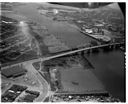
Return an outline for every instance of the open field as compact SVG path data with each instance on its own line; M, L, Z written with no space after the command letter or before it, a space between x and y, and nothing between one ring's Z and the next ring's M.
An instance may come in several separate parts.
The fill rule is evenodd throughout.
M47 61L45 61L41 64L43 65L42 69L42 73L45 72L50 75L49 77L51 81L50 80L51 86L52 88L53 86L53 90L55 90L59 93L75 93L73 94L80 93L86 94L89 93L97 93L104 92L105 90L103 86L99 80L96 77L91 70L94 70L93 66L85 59L77 55L75 57L75 55L73 56L64 57L60 58L54 59ZM55 72L53 71L56 70Z
M21 24L20 25L20 21L7 17L2 16L2 22L1 24L2 28L2 32L3 34L1 35L2 39L0 42L0 54L1 52L0 57L2 58L0 58L2 65L10 65L14 63L27 60L35 58L37 58L37 52L35 51L36 47L34 40L28 33L27 31L27 27L25 27L23 28ZM8 30L5 29L9 26ZM26 28L26 30L24 29Z

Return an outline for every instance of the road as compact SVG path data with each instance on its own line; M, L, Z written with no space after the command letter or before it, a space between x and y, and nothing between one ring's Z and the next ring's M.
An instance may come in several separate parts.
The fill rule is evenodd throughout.
M40 102L44 101L47 95L48 95L49 87L49 86L46 80L41 76L37 70L33 67L32 62L27 62L23 64L26 68L28 70L32 72L33 74L33 76L34 74L36 78L41 82L42 86L41 85L42 93L41 91L40 96L33 102Z
M43 102L45 99L49 94L50 87L46 80L41 76L37 70L33 67L32 62L27 62L22 65L29 71L27 72L31 72L31 75L39 81L41 85L38 89L40 89L41 92L40 93L39 97L34 100L34 102ZM26 86L25 84L21 83L20 83L17 81L15 81L11 79L5 79L14 84L20 84ZM5 92L4 90L3 94Z
M2 67L1 70L4 70L6 68L10 68L8 67L15 66L21 64L27 67L25 68L33 73L33 75L35 75L37 79L41 82L42 86L41 85L42 89L41 87L42 92L41 92L39 97L34 101L36 102L40 102L45 100L45 99L49 94L50 88L48 83L47 82L40 74L33 66L32 63L37 62L41 60L44 61L59 57L60 57L71 54L78 52L85 51L91 49L99 48L103 47L117 44L122 44L120 43L115 43L111 44L108 44L96 46L84 48L72 51L67 52L52 56L48 57L40 58L32 60L26 61L20 63L14 64L10 66Z
M56 58L68 55L79 52L84 51L86 51L92 49L100 48L112 45L124 44L122 43L112 43L110 44L101 45L90 47L86 47L79 49L71 51L65 52L66 53L61 53L56 55L47 57L42 57L44 58L41 57L37 59L30 60L22 62L20 62L20 64L23 64L27 62L31 62L32 63L37 62L41 60L44 61ZM3 67L0 69L2 70L11 66L15 66L19 64L19 63L17 63L15 64Z

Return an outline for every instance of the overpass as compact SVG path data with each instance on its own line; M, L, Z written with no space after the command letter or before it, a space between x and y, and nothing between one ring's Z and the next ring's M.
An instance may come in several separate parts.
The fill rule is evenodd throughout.
M118 46L126 44L123 42L119 42L121 43L113 43L101 45L89 47L85 47L77 49L76 47L76 49L72 49L71 51L64 52L59 54L47 57L41 57L37 59L34 59L22 62L7 66L0 68L2 69L12 66L19 65L17 64L22 64L28 62L34 63L35 62L40 61L44 61L56 58L64 56L69 55L80 52L94 49L107 47L112 46L120 45Z

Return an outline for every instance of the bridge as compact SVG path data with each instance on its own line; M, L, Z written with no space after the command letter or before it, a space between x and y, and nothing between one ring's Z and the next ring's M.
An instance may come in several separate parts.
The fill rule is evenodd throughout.
M50 60L51 59L60 57L72 54L80 52L94 49L107 47L116 46L124 45L124 42L120 42L122 43L114 43L101 45L89 47L86 47L80 48L66 52L52 56L48 57L46 57L46 60Z
M77 53L86 51L94 49L107 47L116 46L124 45L126 43L122 42L119 42L121 43L114 43L101 45L89 47L78 48L70 51L65 52L55 55L47 57L41 57L37 59L28 60L26 61L17 63L12 65L7 66L0 68L2 69L12 66L19 65L17 64L22 64L27 62L31 62L32 63L40 61L44 61L56 58L61 57L68 55L74 54Z

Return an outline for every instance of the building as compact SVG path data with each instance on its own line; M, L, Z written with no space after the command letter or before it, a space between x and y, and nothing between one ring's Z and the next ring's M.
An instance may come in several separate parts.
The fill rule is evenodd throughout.
M16 66L10 67L2 70L1 73L2 75L8 78L14 77L13 78L17 77L26 73L28 71L22 66L18 65Z

